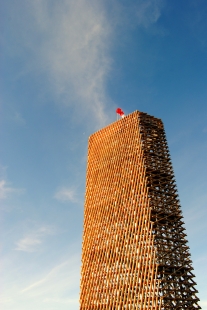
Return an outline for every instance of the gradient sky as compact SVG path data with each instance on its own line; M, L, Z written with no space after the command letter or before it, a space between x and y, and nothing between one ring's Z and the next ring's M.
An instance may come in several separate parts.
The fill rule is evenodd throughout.
M1 64L0 100L1 108L0 215L1 256L0 305L1 310L78 310L84 194L88 135L116 120L115 108L120 107L128 114L136 110L146 112L163 120L169 145L190 247L202 309L207 309L207 190L207 170L206 166L207 132L207 0L201 0L54 0L0 0L0 34Z

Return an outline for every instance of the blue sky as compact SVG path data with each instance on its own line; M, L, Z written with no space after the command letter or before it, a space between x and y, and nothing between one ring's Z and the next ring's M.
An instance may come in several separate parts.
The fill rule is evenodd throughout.
M139 110L163 119L169 145L193 261L202 309L207 309L207 286L206 282L207 266L207 193L206 162L207 140L207 6L206 0L89 0L17 0L1 0L0 4L1 33L0 37L1 61L0 103L1 111L0 212L1 257L0 304L2 310L53 310L78 309L80 275L84 193L88 136L95 131L116 120L115 108L121 107L126 114Z

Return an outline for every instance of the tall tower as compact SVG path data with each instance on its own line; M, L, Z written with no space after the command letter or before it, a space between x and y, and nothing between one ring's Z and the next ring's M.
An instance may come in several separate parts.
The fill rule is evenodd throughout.
M186 238L184 224L177 193L173 171L162 121L146 114L136 111L135 112L91 135L89 139L84 218L84 230L83 234L80 309L84 310L107 309L111 310L136 309L174 309L200 309L196 293L193 270Z

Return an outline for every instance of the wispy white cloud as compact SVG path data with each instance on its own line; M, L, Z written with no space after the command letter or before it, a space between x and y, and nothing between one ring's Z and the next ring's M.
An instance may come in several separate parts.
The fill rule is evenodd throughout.
M16 242L16 246L15 250L19 251L28 252L34 252L38 250L40 245L43 243L45 238L49 235L54 234L54 230L52 228L44 226L33 232L28 234L28 235Z
M143 26L146 28L147 28L152 24L156 23L161 15L161 10L163 7L163 0L142 0L138 2L137 7L136 13L137 17L138 24Z
M140 0L133 4L127 3L126 10L118 0L112 1L115 8L112 15L110 11L111 8L109 2L106 6L105 1L90 0L90 4L87 0L63 0L59 2L44 0L29 1L21 0L21 5L16 6L13 11L13 20L17 20L16 25L18 29L18 38L12 41L19 43L11 50L18 50L18 56L24 53L24 61L27 60L27 66L22 67L22 71L17 74L20 78L28 74L36 74L41 77L44 91L48 92L55 101L70 107L72 114L75 110L81 120L87 115L92 120L102 126L111 120L109 111L114 110L114 104L108 95L107 88L108 79L111 72L113 61L111 52L114 47L116 32L120 26L124 29L126 20L134 20L136 25L147 27L152 24L156 23L161 14L163 0ZM20 8L24 8L24 19L20 18L22 11L20 13Z
M28 237L26 237L18 241L17 244L16 250L27 252L34 252L37 248L38 245L42 243L42 239L40 237L30 236Z
M10 187L6 186L6 182L5 180L1 180L0 183L0 198L2 199L7 198L8 194L12 192L13 192L14 189Z
M165 0L139 0L135 2L131 3L128 2L124 3L124 0L121 4L119 0L113 0L113 18L111 14L111 17L113 20L113 25L115 25L119 28L127 27L141 27L149 30L150 27L153 26L154 28L161 15L165 6ZM157 31L153 28L153 33L158 35L162 34L162 35L167 33L164 29ZM114 21L115 16L115 23Z
M61 188L55 193L54 198L62 202L66 202L68 201L75 202L77 201L76 194L75 190L72 188L62 187L64 188Z
M0 183L0 199L5 199L7 198L13 193L19 194L24 192L24 189L20 189L9 186L9 183L4 180L1 180Z
M106 119L105 107L108 101L106 87L106 80L111 68L110 50L112 30L110 26L110 22L107 18L104 6L104 2L92 0L89 4L87 0L64 0L60 3L53 2L53 4L48 0L39 0L37 1L31 1L25 6L26 14L31 17L27 22L31 25L24 32L22 37L27 48L33 56L33 62L35 62L35 69L47 75L50 85L50 91L54 91L58 102L71 106L81 115L88 113L95 119L104 124ZM31 71L31 63L27 65Z

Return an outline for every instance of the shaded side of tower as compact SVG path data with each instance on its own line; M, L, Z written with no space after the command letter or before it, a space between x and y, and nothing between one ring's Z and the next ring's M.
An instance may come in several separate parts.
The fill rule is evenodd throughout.
M80 299L80 309L200 309L196 292L192 264L184 230L181 212L171 163L162 121L146 114L137 111L95 133L89 138L84 215L84 226L82 252L81 286Z

